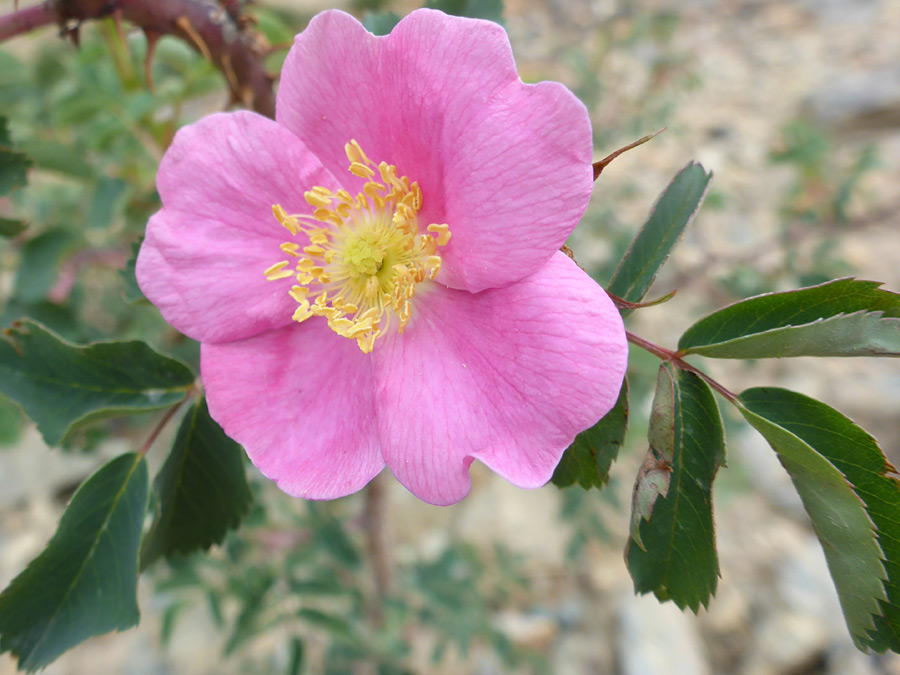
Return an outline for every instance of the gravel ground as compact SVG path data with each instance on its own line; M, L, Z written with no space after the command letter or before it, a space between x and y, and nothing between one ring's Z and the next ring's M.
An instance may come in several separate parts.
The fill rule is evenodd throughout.
M798 231L797 248L801 257L813 255L819 242L834 238L840 255L862 275L900 289L900 229L894 216L900 197L900 4L894 0L699 0L636 2L609 0L509 0L508 28L524 77L560 79L579 92L603 91L590 106L600 142L598 158L664 123L670 130L649 144L618 159L597 183L592 214L603 214L612 207L619 222L639 224L658 193L684 163L695 158L714 171L716 204L707 206L658 283L660 294L678 286L680 294L667 305L637 313L631 329L664 345L701 314L731 299L718 282L738 265L775 278L785 259L777 242L785 219L780 212L795 173L789 166L773 166L769 154L781 145L783 125L801 117L825 130L841 167L869 143L878 147L880 165L866 174L849 206L849 224L810 223ZM390 493L391 524L397 558L429 554L454 535L488 549L496 539L525 556L525 570L532 583L529 597L497 615L497 623L514 641L547 655L553 673L647 675L659 673L767 675L900 673L900 657L863 655L851 645L820 548L786 476L763 441L731 425L728 471L723 471L714 494L722 577L716 599L696 617L646 597L635 598L622 558L628 515L618 509L603 510L612 541L589 543L583 560L573 568L564 557L570 529L559 525L560 496L556 490L520 491L474 467L474 489L468 500L449 510L423 506L396 486ZM821 398L877 433L890 457L900 457L900 372L893 363L800 360L756 365L709 363L710 371L733 390L752 384L778 384ZM49 452L32 430L17 448L0 454L0 584L5 585L47 541L62 510L56 493L85 475L95 461ZM158 648L159 624L148 584L142 584L144 620L138 629L93 640L72 651L45 671L53 675L92 673L241 673L234 663L222 665L210 653L222 640L200 610L165 653ZM582 265L607 265L613 249L589 227L571 243ZM450 662L435 670L422 655L421 672L503 673L490 654L476 650L467 662ZM635 448L614 467L614 489L625 504L640 459L641 429L633 429ZM670 19L678 25L667 39L654 39L651 34ZM647 15L660 24L642 35L634 28ZM281 5L318 10L324 3L281 1ZM0 655L0 675L14 672L11 659ZM635 420L647 402L634 401Z

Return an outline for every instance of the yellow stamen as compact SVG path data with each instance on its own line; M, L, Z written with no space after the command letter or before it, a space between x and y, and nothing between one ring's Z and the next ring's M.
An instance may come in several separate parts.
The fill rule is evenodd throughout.
M345 145L350 173L365 180L361 192L353 195L343 189L334 191L318 185L303 194L312 211L311 215L289 214L279 205L272 206L275 218L295 236L304 236L308 242L287 242L281 245L282 252L298 259L292 270L288 261L278 262L263 272L268 280L292 278L296 281L288 293L299 304L292 317L300 323L314 316L322 317L337 335L356 340L363 353L371 352L378 338L384 335L396 317L398 331L402 332L410 320L418 284L436 278L441 268L441 258L436 251L450 242L450 231L447 224L430 224L421 233L417 217L423 202L423 195L417 183L397 174L397 167L382 161L375 166L354 139Z

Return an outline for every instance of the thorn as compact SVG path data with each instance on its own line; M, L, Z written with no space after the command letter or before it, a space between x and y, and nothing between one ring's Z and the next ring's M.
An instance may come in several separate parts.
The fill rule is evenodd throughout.
M175 21L175 25L183 31L193 42L198 49L207 60L212 62L212 57L208 47L203 39L193 26L187 16L182 15Z
M240 88L240 97L242 105L246 108L251 108L252 106L254 97L252 89L249 85L245 85Z
M147 47L144 65L145 77L148 88L151 93L155 93L151 69L152 59L155 53L156 46L161 36L160 33L145 28L144 31L147 42Z
M119 38L123 45L127 44L123 28L122 20L123 12L121 8L116 8L112 13L113 21L114 19L115 28Z
M232 90L235 94L235 96L240 95L240 84L234 71L232 66L229 54L225 53L221 57L221 68L227 79ZM241 99L237 99L238 103Z
M645 143L657 136L668 128L663 126L663 128L651 134L647 135L636 141L626 146L615 151L600 161L593 163L593 176L595 181L609 164L620 155Z

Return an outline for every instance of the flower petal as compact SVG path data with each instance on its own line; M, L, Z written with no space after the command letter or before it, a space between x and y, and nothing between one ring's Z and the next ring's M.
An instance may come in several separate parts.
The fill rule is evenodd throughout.
M354 342L333 333L323 319L316 318L237 342L201 345L201 373L211 415L223 428L227 435L243 445L252 462L284 491L293 496L311 499L331 499L357 492L384 467L377 437L371 363Z
M533 488L547 483L564 450L579 432L593 424L615 404L627 363L627 346L621 316L602 289L561 252L536 273L521 282L475 295L435 285L415 298L412 318L404 333L385 336L373 352L379 432L386 461L400 482L424 501L444 505L461 500L469 490L468 466L476 458L518 487Z
M559 248L585 211L592 188L592 132L585 105L559 83L525 84L518 78L508 37L501 27L491 22L451 17L434 10L417 10L402 20L388 37L373 37L353 17L338 11L323 12L299 35L285 63L277 103L277 120L295 132L349 189L359 185L347 176L343 144L354 137L374 161L388 161L421 186L425 202L419 215L422 228L429 223L448 223L453 237L442 251L442 283L475 292L517 281L536 271Z
M288 295L292 280L266 281L264 270L287 257L278 246L292 237L272 215L272 204L280 203L291 213L310 213L302 193L314 185L336 186L334 179L294 135L262 116L246 112L212 115L179 131L160 166L156 182L164 207L151 218L137 262L136 277L143 292L175 328L198 341L215 342L239 339L289 323L296 304Z

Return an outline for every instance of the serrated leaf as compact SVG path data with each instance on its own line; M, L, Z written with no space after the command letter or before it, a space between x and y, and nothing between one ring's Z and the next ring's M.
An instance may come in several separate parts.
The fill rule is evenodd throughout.
M375 35L379 36L388 35L399 22L401 17L393 11L385 12L370 12L365 15L362 21L365 28Z
M130 304L135 304L148 302L141 290L136 279L136 261L144 238L131 244L131 254L125 268L119 272L125 284L124 293L124 299Z
M25 320L14 324L0 335L0 392L18 403L37 425L45 440L51 446L58 445L75 426L99 417L157 410L171 406L182 400L193 385L194 375L185 364L160 354L143 342L99 342L84 346L69 343L36 322Z
M8 195L15 188L27 185L27 173L33 163L26 153L14 151L8 129L8 119L0 115L0 196Z
M839 279L815 286L791 291L765 294L734 303L703 318L688 329L679 341L679 348L682 352L720 358L756 358L810 356L900 356L900 295L879 288L880 283L853 279Z
M675 444L675 399L674 382L670 368L660 368L648 428L649 449L636 477L632 498L632 507L630 527L630 537L643 551L647 550L640 535L640 524L642 520L649 521L657 498L667 496L671 478Z
M629 302L636 303L643 299L654 281L659 270L682 235L687 225L699 208L713 174L705 171L701 165L691 162L680 171L660 197L647 220L638 233L619 265L608 287L609 292Z
M27 224L25 221L0 217L0 236L10 238L17 236L23 232L26 228Z
M97 471L76 491L47 547L0 595L0 651L11 651L18 659L19 667L31 671L43 668L67 650L91 636L132 627L140 621L137 601L138 549L148 496L148 475L146 463L142 456L132 453L116 458Z
M252 494L246 481L242 447L227 437L209 414L205 399L201 398L188 411L182 421L172 449L154 482L159 504L159 512L142 546L142 568L161 556L170 557L175 554L187 554L220 543L229 529L235 529L249 510Z
M875 628L874 617L880 615L885 592L882 582L886 575L875 527L861 496L872 487L861 487L858 495L847 478L854 476L866 485L872 479L880 499L886 492L882 479L887 467L882 455L880 460L873 456L878 446L871 447L864 439L865 433L846 418L824 404L787 390L772 388L755 388L742 393L738 401L738 407L745 419L765 437L790 475L822 545L850 633L857 647L864 649L869 640L868 633ZM886 516L885 525L894 520L888 531L893 537L896 532L897 502L893 500L877 507Z
M603 418L590 428L578 434L570 447L566 449L551 479L557 487L567 487L577 483L584 489L603 487L609 481L609 470L613 461L617 458L619 450L624 441L628 420L628 387L626 379L623 384L616 404Z
M653 592L661 601L672 600L680 608L690 607L696 613L701 605L707 606L716 589L719 573L713 521L711 489L716 472L724 462L725 449L722 424L717 405L709 386L695 374L677 369L665 362L661 367L649 434L651 448L635 489L643 492L642 512L632 516L636 529L626 549L626 561L637 593Z
M448 14L465 17L489 20L504 25L503 13L504 9L504 0L427 0L423 7L440 10Z
M875 438L839 412L819 401L791 391L775 388L755 388L743 392L740 397L744 405L753 413L793 434L826 459L849 481L855 493L863 500L868 514L875 526L887 579L884 585L888 600L880 605L884 616L875 616L875 628L865 643L878 651L891 650L900 652L900 485L895 468L888 462Z

